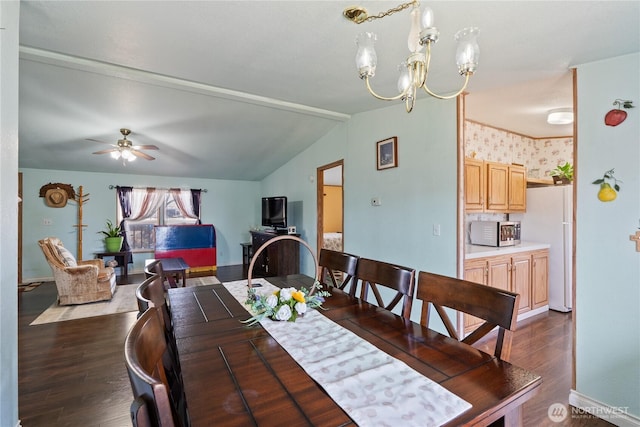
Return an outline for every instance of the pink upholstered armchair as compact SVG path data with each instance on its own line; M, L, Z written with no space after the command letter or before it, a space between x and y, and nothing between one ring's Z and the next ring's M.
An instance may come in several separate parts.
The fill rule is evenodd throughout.
M103 259L95 259L80 261L76 261L75 257L63 246L61 240L55 237L48 237L38 242L52 270L58 291L58 301L60 305L80 304L111 299L116 289L116 276L113 267L105 267Z

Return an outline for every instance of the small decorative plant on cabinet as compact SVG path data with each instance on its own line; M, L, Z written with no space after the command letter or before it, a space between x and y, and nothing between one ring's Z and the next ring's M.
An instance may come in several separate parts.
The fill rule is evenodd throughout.
M122 231L120 227L113 224L111 220L107 220L105 229L98 232L105 235L105 247L107 252L119 252L122 246L124 238L122 235Z
M552 177L555 184L570 184L573 180L573 176L574 172L573 167L569 162L565 162L563 165L559 165L549 173Z

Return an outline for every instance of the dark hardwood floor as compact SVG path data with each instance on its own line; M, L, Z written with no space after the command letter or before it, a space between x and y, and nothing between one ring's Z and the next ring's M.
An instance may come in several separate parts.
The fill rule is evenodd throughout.
M46 283L29 292L19 292L19 414L22 427L54 426L59 427L120 427L129 426L129 408L132 396L123 358L123 344L126 334L136 318L135 312L32 326L28 324L56 300L56 289L54 283ZM567 404L571 381L571 351L572 329L571 314L549 312L524 321L518 325L512 350L512 363L540 374L544 380L541 392L523 407L525 426L611 426L598 418L574 419L569 418L560 424L553 423L547 416L548 407L555 402ZM246 278L246 269L241 266L218 267L216 275L223 282ZM128 283L138 283L143 277L139 275L130 275Z

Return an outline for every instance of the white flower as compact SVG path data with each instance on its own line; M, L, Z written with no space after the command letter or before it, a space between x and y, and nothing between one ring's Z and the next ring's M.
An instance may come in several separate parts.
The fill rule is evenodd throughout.
M301 315L305 313L307 311L307 307L306 303L297 302L294 307L297 313Z
M292 314L290 307L287 305L282 305L278 310L275 315L276 320L285 321L289 320Z
M291 293L296 291L295 288L285 288L280 290L280 301L284 302L289 301L292 297Z
M277 296L274 294L272 294L268 296L265 301L265 304L271 308L273 308L277 306L278 300Z

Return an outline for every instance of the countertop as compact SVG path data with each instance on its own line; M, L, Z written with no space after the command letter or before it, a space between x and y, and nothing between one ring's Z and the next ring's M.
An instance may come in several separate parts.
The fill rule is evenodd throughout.
M475 245L467 244L465 248L465 259L467 260L493 256L513 254L521 252L538 250L550 248L550 244L535 242L526 242L524 241L515 246L499 247L494 247Z

